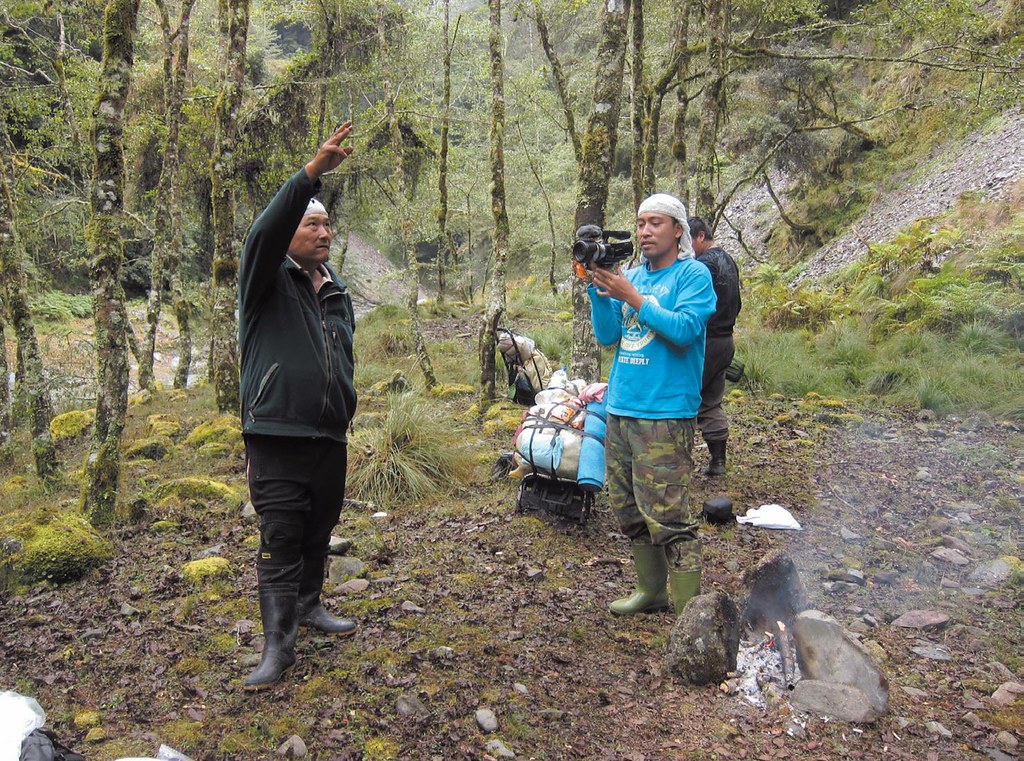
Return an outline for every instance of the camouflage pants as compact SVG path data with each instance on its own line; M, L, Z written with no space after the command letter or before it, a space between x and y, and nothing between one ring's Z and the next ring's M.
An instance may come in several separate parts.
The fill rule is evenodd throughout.
M607 481L610 499L623 534L635 543L648 542L665 547L670 568L679 572L700 571L701 551L697 516L690 511L689 498L695 425L693 419L636 419L609 414L605 441Z

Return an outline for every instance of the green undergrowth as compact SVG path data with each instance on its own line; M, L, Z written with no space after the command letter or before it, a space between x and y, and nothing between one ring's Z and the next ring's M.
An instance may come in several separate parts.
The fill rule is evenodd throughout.
M938 218L920 220L900 233L892 242L873 246L868 255L839 273L832 288L806 284L790 285L789 274L776 265L764 265L746 277L745 308L737 338L738 353L745 364L747 389L797 396L812 392L851 398L866 395L939 413L981 411L1011 420L1024 420L1024 205L1019 194L996 205L965 196L956 209Z

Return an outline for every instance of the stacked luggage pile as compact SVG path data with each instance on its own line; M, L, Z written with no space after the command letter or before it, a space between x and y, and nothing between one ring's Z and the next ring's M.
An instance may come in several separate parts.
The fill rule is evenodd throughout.
M531 404L514 436L513 466L509 476L522 479L519 492L518 507L521 512L537 513L584 522L592 510L596 493L603 489L605 474L604 439L606 418L604 400L607 383L586 383L579 379L570 380L563 369L544 379L536 369L547 366L547 362L529 339L507 330L499 337L499 347L509 373L511 394L518 402ZM532 398L522 392L524 377L531 383ZM520 359L528 357L533 366L525 369ZM533 383L543 383L543 388L535 389ZM507 338L503 347L500 338Z

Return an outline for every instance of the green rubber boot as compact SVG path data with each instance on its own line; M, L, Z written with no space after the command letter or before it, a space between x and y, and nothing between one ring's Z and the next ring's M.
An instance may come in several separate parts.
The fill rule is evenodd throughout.
M630 596L612 601L609 605L610 611L616 615L631 615L646 611L660 609L667 607L666 579L668 574L668 564L663 546L655 546L648 543L634 543L630 547L637 575L637 588Z
M688 601L700 593L700 587L701 571L669 571L668 576L670 593L676 616L681 615Z

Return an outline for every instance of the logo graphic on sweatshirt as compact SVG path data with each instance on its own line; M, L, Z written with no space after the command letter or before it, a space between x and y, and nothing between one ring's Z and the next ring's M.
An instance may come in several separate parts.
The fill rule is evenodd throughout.
M624 351L640 351L654 339L655 335L653 331L639 324L639 313L632 308L628 303L623 302L622 306L623 326L623 333L620 343L620 349ZM652 294L644 297L651 300L655 305L659 305L657 297Z

